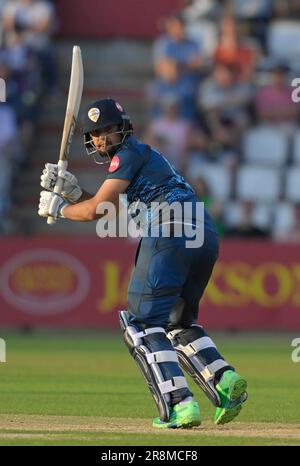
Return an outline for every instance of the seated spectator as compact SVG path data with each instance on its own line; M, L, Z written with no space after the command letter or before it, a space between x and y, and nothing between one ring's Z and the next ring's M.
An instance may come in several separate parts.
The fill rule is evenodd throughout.
M36 53L38 57L42 72L42 76L45 87L44 92L52 92L56 84L56 66L50 41L55 28L55 17L53 4L46 0L12 0L5 5L3 11L3 18L4 30L9 41L9 35L17 33L20 34L22 43L28 47Z
M15 31L19 31L22 35L23 43L35 49L41 50L47 48L54 30L54 9L52 3L46 0L13 0L4 5L3 16L4 28L9 33Z
M188 164L187 173L193 173L194 170L197 171L203 162L214 162L226 165L229 169L234 171L237 166L240 159L239 144L239 133L232 121L221 118L219 123L213 134L209 134L201 127L193 127L190 133L187 149L187 156Z
M3 44L4 37L3 24L3 13L4 7L8 0L0 0L0 48Z
M233 0L234 15L238 18L239 23L244 23L248 27L250 35L256 38L260 41L261 45L265 46L267 26L272 15L272 6L273 0Z
M176 99L178 102L178 111L181 118L189 120L195 120L197 117L196 97L197 93L197 83L188 74L180 75L176 62L169 59L165 59L160 61L160 77L157 77L151 85L148 94L151 118L158 118L162 113L161 103L165 97Z
M255 101L256 115L259 121L263 123L280 125L293 128L296 123L299 116L299 107L291 100L291 86L287 79L289 68L283 64L275 64L270 71L270 83L258 89L256 95Z
M248 121L248 107L251 101L253 94L252 86L248 83L237 80L236 67L232 65L228 65L216 64L213 70L212 76L199 86L198 103L199 109L205 114L208 125L213 135L220 124L221 119L226 119L232 121L237 128L243 129L246 125Z
M203 57L208 66L209 65L213 54L218 42L218 18L222 8L215 0L186 0L182 12L185 23L185 29L186 37L198 43Z
M183 11L184 18L188 21L193 21L198 20L203 18L207 19L215 19L221 12L221 7L218 1L214 0L185 0L185 5Z
M180 172L184 171L186 163L186 151L191 125L188 121L180 118L178 108L178 101L172 97L165 97L161 103L162 107L162 115L151 122L146 132L145 137L145 142L155 147L158 140L161 151L175 168Z
M176 14L166 19L165 24L165 28L166 34L155 41L153 53L154 57L154 65L157 76L161 77L161 67L164 67L164 63L165 59L171 60L177 64L180 73L192 74L196 71L199 71L201 66L203 63L203 58L198 43L186 37L185 32L183 16L180 14Z
M273 0L273 18L280 19L300 19L300 4L299 0Z
M237 225L227 229L225 232L226 237L237 238L247 238L251 237L256 238L270 238L270 231L265 230L258 226L253 223L253 210L254 206L252 201L243 200L241 203L241 216L240 221Z
M39 108L41 96L41 78L35 56L25 47L19 41L19 36L16 34L11 34L7 46L0 55L0 64L2 71L5 75L7 86L7 101L13 107L17 119L23 152L25 153L29 150L39 113Z
M219 123L216 128L213 135L210 145L211 156L211 160L225 165L232 170L235 170L240 160L240 154L239 150L240 140L240 132L235 123L231 118L221 117Z
M215 50L214 57L215 63L226 65L232 65L236 67L237 71L237 78L243 81L247 81L251 80L257 62L259 51L259 44L256 43L244 34L245 29L239 27L234 17L230 15L225 15L221 21L220 30L221 28L219 44Z
M234 0L234 11L237 17L240 18L254 19L259 18L259 19L268 18L272 15L272 4L273 0Z

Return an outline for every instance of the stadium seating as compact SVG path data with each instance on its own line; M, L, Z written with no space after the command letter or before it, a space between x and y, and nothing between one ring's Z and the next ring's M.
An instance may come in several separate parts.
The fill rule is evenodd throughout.
M270 25L268 30L267 39L267 46L269 54L276 58L292 61L292 60L300 57L300 24L298 21L284 20L274 20Z
M245 165L239 168L237 176L237 196L243 200L250 200L256 202L278 202L281 191L281 173L279 169L275 168L257 167L249 165Z
M192 181L199 177L203 177L207 183L210 191L215 198L220 201L225 201L229 199L231 195L232 183L232 176L230 170L225 166L220 164L212 163L198 163L200 164L191 166L191 170L189 172L189 179Z
M276 205L274 209L274 215L272 236L275 238L279 238L288 230L293 226L293 206L291 203L283 202Z
M298 130L295 135L294 137L293 146L293 162L300 165L300 131Z
M281 167L287 162L288 152L288 140L286 135L280 129L268 126L258 126L258 127L250 129L246 132L243 143L245 162L261 165L267 165Z
M252 219L252 224L263 229L268 229L271 223L273 214L274 207L272 204L258 203L253 206ZM224 219L228 227L235 227L240 223L241 219L241 203L237 201L233 201L225 204L224 209Z
M292 167L287 169L286 173L285 184L285 196L286 200L293 202L300 202L300 167Z

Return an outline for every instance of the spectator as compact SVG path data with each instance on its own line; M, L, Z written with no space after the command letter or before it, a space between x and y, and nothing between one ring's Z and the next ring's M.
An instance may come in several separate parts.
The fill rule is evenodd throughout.
M245 127L248 121L248 107L251 101L253 94L252 86L249 83L237 81L237 71L235 65L228 65L216 64L213 70L212 76L207 79L199 88L198 103L199 107L205 114L208 125L213 135L218 128L222 119L231 120L236 127L241 129Z
M41 67L43 81L45 84L45 92L52 92L56 84L56 66L50 40L55 28L55 17L53 5L49 1L43 0L13 0L5 5L3 12L3 19L4 27L8 40L11 34L19 33L23 44L36 53Z
M203 63L203 58L198 43L186 37L185 32L183 16L179 13L169 17L165 22L166 35L157 39L154 44L154 65L156 74L160 77L162 72L160 67L164 67L164 63L165 59L171 60L177 64L180 73L194 74L195 70L197 73Z
M8 0L0 0L0 47L2 47L4 39L3 22L3 13L4 7Z
M240 132L235 122L231 118L221 117L219 123L216 128L214 132L212 140L210 146L211 156L211 160L226 165L229 169L234 170L237 166L240 159L240 154L239 150L240 142Z
M186 152L189 135L191 127L190 123L179 116L179 107L177 99L170 97L165 97L162 102L162 115L156 119L153 120L148 129L145 138L147 143L155 147L156 147L156 141L159 141L161 150L167 158L175 167L178 171L182 172L185 170L186 162Z
M232 65L236 67L237 71L237 78L243 81L251 81L259 53L259 45L245 36L244 29L238 26L234 17L230 15L225 15L221 21L220 31L220 38L218 46L215 51L214 56L214 62L225 65Z
M273 0L234 0L233 5L233 9L234 13L238 19L239 23L243 23L248 27L249 31L249 35L258 39L263 47L265 46L266 34L268 27L269 22L272 15L272 6Z
M185 6L183 11L184 17L188 21L193 21L204 18L213 19L215 20L217 16L221 13L221 7L218 1L214 0L185 0Z
M273 0L273 17L277 19L300 19L300 1L298 0Z
M222 8L215 0L186 0L186 4L182 12L185 23L185 32L187 37L198 43L203 57L205 57L205 61L209 64L212 56L217 45L218 39L218 18Z
M289 68L283 64L275 64L270 71L270 83L258 89L256 95L255 102L256 114L259 121L263 123L282 125L292 129L295 125L299 116L299 110L297 105L291 100L291 87L287 79Z
M236 238L247 238L251 237L256 238L270 238L270 230L265 230L258 226L254 224L253 219L253 210L254 206L252 201L243 200L240 204L241 206L241 215L239 223L237 225L227 229L225 233L227 237Z
M7 101L13 108L16 114L21 139L21 143L24 153L28 152L33 136L36 122L39 112L39 107L41 96L41 88L39 71L35 57L29 50L20 43L20 37L16 34L11 34L8 41L7 46L3 51L0 57L0 65L7 83Z
M227 120L225 119L221 119L213 135L208 133L201 127L193 127L190 133L187 149L187 153L188 165L187 172L192 173L201 168L201 164L205 162L212 162L224 164L231 170L235 170L240 159L239 147L240 137L239 133L231 120Z
M172 98L178 101L178 111L181 118L189 120L195 120L197 117L197 108L196 104L197 84L192 77L186 74L180 76L178 66L174 60L165 59L160 61L160 77L156 78L150 87L148 95L150 108L151 117L154 118L161 116L162 112L161 102L166 98Z

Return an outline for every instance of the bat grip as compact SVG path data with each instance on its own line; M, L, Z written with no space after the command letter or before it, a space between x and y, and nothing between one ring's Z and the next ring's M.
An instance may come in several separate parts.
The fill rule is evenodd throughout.
M53 192L59 195L61 194L63 188L64 180L63 178L59 177L58 176L56 183L55 188L54 186ZM66 160L59 160L58 165L58 172L61 168L62 169L66 170L68 165L68 161ZM47 224L49 225L53 225L56 223L56 219L54 217L50 216L48 216L47 220Z

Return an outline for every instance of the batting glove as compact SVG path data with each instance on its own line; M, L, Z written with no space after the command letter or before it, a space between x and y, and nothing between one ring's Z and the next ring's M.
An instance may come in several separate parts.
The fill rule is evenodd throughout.
M41 191L40 196L38 215L42 217L46 217L50 216L56 219L60 218L64 218L63 211L66 206L70 204L64 198L57 194L47 191Z
M82 195L82 190L78 184L78 180L73 174L68 171L62 169L58 169L58 165L54 164L46 163L41 178L41 187L49 191L53 191L57 181L58 176L64 180L63 187L61 194L65 199L72 203L74 203L78 201Z

